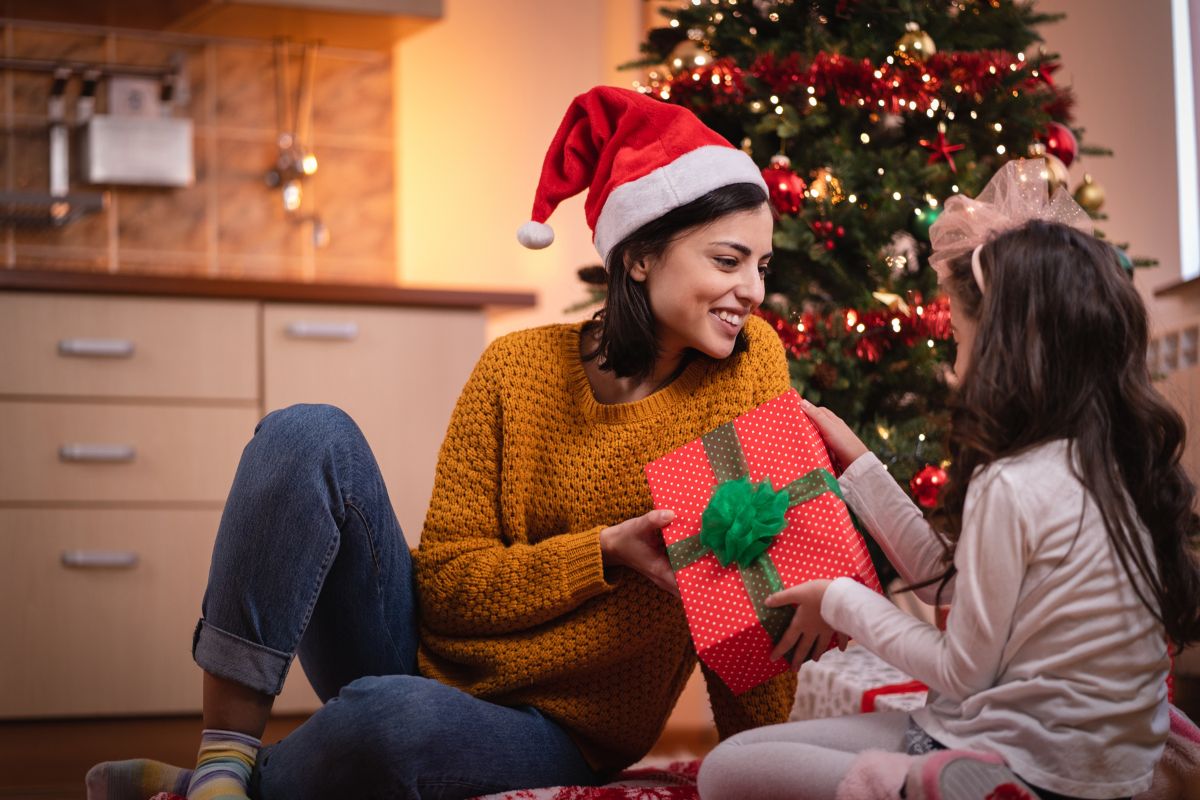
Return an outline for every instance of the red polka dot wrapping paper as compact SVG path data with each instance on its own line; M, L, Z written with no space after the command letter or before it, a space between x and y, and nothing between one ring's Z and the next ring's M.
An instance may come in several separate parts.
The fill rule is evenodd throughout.
M775 644L759 620L737 564L722 567L712 551L675 572L698 657L738 695L788 669L786 660L771 661L769 655ZM766 553L786 587L814 579L851 576L878 592L880 585L864 543L843 501L830 490L787 510L787 524ZM816 469L833 470L821 435L803 411L799 395L793 389L736 418L732 423L752 482L768 480L776 491ZM702 439L697 439L644 466L655 508L674 510L675 519L662 533L667 546L699 534L702 514L719 482Z

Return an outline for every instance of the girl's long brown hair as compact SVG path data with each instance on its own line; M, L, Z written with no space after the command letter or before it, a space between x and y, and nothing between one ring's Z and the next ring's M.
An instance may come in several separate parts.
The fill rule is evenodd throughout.
M1153 386L1147 365L1148 325L1144 304L1109 245L1067 226L1034 220L996 237L982 248L980 256L986 294L975 283L968 255L952 261L946 285L960 311L978 323L973 349L954 404L949 445L952 462L942 500L943 522L950 559L959 536L968 482L977 469L1055 439L1069 438L1072 469L1099 508L1112 547L1141 601L1161 621L1170 640L1179 648L1200 640L1200 570L1197 553L1200 520L1195 512L1196 488L1179 463L1185 440L1185 423ZM1138 533L1139 521L1150 533L1151 549Z

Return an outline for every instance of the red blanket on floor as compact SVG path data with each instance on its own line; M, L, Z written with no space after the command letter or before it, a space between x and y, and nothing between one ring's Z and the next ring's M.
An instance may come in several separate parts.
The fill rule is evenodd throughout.
M637 767L624 771L611 783L596 787L564 786L512 791L483 797L475 800L698 800L696 779L700 764L699 760L673 762L661 767ZM1163 758L1155 772L1154 784L1150 790L1136 796L1135 800L1195 800L1200 797L1200 729L1172 705L1170 731ZM158 793L149 800L185 800L171 793Z

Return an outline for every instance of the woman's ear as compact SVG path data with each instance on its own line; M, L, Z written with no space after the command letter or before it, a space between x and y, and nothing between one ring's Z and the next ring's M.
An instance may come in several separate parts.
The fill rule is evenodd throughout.
M633 281L641 283L645 281L648 275L649 269L649 259L644 257L640 259L634 260L627 258L625 264L625 268L627 273Z

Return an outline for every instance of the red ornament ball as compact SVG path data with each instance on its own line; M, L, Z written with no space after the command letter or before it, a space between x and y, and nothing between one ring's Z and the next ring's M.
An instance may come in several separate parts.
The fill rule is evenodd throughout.
M913 476L910 482L910 489L915 501L924 508L932 508L937 505L940 493L948 478L946 471L939 466L928 464Z
M1078 154L1078 142L1073 132L1067 126L1057 122L1049 122L1040 137L1045 145L1046 151L1060 159L1064 165L1069 167Z
M778 215L795 215L800 211L807 186L803 179L791 169L790 159L782 155L776 155L771 158L769 166L762 170L762 177L767 185L771 204Z

